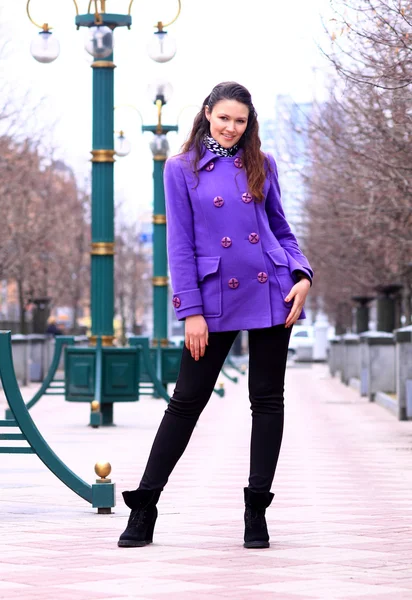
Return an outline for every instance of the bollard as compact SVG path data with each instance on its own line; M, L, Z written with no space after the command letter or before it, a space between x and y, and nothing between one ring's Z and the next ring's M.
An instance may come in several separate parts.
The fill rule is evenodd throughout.
M370 311L369 303L375 298L371 296L364 296L360 295L358 296L353 296L352 300L357 303L356 310L356 333L360 334L369 330L369 309Z
M93 400L90 405L91 411L90 416L90 420L89 425L94 428L100 427L102 424L102 414L100 410L100 405L99 401L95 400Z
M398 306L400 300L399 293L403 286L399 284L393 284L391 285L382 285L375 288L378 292L377 303L377 327L378 331L387 332L392 333L396 327Z
M351 379L360 380L360 337L356 334L349 333L342 336L342 360L341 381L347 385L349 385Z
M98 508L98 514L111 514L111 507L115 507L115 484L111 482L111 479L107 479L107 477L111 472L111 466L109 462L101 461L95 464L95 472L99 477L96 481L96 483L92 485L92 505L94 508Z
M329 323L326 316L322 313L317 315L313 328L314 343L313 346L313 361L326 361L328 358L328 349L329 345L328 338Z
M342 351L341 336L336 336L330 340L329 358L328 363L329 361L329 368L330 374L333 378L337 372L341 373L342 367Z
M398 419L403 420L412 419L412 325L395 330L396 352L396 390L398 407Z
M391 393L395 393L395 344L394 335L390 333L379 331L361 333L360 339L363 346L361 354L361 386L370 401L374 401L377 392Z

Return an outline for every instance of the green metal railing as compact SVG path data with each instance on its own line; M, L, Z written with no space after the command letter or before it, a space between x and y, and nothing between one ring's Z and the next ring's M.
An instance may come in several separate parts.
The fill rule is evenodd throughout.
M141 336L134 336L129 339L129 342L132 347L139 347L142 352L142 360L140 374L140 395L156 395L169 403L170 397L165 386L169 383L175 383L178 377L182 348L180 347L161 347L159 343L156 348L150 348L149 343L149 338ZM214 393L222 397L226 394L223 386L214 389Z
M0 448L0 453L19 454L35 453L50 471L68 487L79 496L99 509L99 512L109 512L110 508L115 506L115 486L110 482L103 482L89 485L69 469L52 450L37 428L24 402L19 389L13 365L11 343L11 331L0 331L0 375L5 395L14 419L0 420L0 427L17 429L19 433L2 433L0 439L10 441L26 441L29 446L6 446Z
M67 345L74 345L75 341L74 337L70 336L57 336L55 339L55 345L53 358L47 374L40 388L29 402L26 403L26 408L29 410L38 402L43 395L64 395L65 391L65 383L64 379L54 379L61 359L63 347ZM5 412L5 418L8 419L14 418L9 407Z

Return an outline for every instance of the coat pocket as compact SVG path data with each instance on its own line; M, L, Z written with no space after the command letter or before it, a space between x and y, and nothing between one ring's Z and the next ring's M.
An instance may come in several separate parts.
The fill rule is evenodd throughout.
M288 258L285 251L282 247L273 250L267 251L267 253L273 263L275 276L278 282L281 292L283 300L289 293L295 282L290 271ZM292 305L292 302L287 302L286 305Z
M199 286L201 293L203 305L203 313L205 317L220 317L222 314L222 287L220 267L220 256L216 257L197 257L196 260Z

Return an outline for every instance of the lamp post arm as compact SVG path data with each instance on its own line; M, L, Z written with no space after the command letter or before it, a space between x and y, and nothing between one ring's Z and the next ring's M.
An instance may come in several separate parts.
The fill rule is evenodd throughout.
M199 112L202 106L194 104L190 104L185 106L179 111L179 112L177 116L177 122L178 124L181 117L181 116L186 109L191 108L196 108Z
M174 23L178 18L180 14L181 10L181 0L178 0L178 10L177 14L172 21L168 22L169 23L164 23L161 21L158 22L154 27L158 29L158 31L161 31L165 28L163 27L167 27Z
M53 28L49 27L48 23L43 23L45 24L41 25L35 22L32 18L30 13L30 9L29 5L31 0L27 0L26 9L26 10L28 17L32 24L33 24L40 29L43 29L44 31L48 31L52 29ZM76 15L78 15L79 14L78 7L76 0L72 0L75 6L76 11Z
M156 133L162 133L162 125L161 121L162 113L163 102L161 99L157 99L159 100L156 100L157 112L158 120L157 125L157 129Z
M177 132L178 130L178 126L176 125L163 125L161 126L161 130L159 133L158 129L158 125L143 125L142 127L142 131L143 133L147 132L151 132L155 134L166 134L170 132Z
M140 118L142 126L143 124L143 118L141 113L134 105L128 104L122 104L114 107L114 110L117 110L123 108L128 108L134 110L138 115Z

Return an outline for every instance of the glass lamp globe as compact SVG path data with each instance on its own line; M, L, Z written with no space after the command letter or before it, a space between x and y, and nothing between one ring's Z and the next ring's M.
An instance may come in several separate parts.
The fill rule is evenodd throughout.
M130 153L131 149L131 145L128 139L124 136L123 132L120 132L119 136L116 138L115 143L115 151L116 155L120 157L124 157L126 156Z
M150 148L154 156L158 155L163 156L167 156L169 151L169 143L165 134L155 134L153 139L150 144Z
M113 51L114 43L113 31L109 27L100 25L96 26L93 26L86 29L85 50L95 58L105 58L111 55Z
M165 31L156 31L154 35L148 45L147 50L150 58L156 62L161 63L167 62L171 60L175 55L177 50L176 41Z
M147 92L151 102L155 103L159 98L162 102L162 104L166 104L170 99L173 92L173 88L171 84L163 80L158 80L148 85Z
M30 50L33 57L40 63L51 63L58 57L60 50L60 45L57 39L52 34L50 31L42 30L31 43Z

